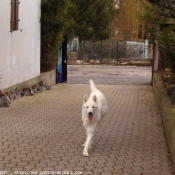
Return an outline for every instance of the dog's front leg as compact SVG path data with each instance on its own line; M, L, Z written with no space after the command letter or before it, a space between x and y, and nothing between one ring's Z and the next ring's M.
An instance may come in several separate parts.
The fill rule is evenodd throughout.
M93 136L92 132L91 134L90 132L87 136L87 138L85 144L84 151L83 152L83 156L89 156L88 151L89 147L90 147Z

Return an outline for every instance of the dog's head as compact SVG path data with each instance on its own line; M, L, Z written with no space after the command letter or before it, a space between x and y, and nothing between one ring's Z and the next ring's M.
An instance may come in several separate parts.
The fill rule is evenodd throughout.
M91 98L89 98L86 94L84 97L83 103L84 113L85 111L87 118L88 116L88 120L92 121L93 119L93 117L98 107L98 104L96 95L95 95Z

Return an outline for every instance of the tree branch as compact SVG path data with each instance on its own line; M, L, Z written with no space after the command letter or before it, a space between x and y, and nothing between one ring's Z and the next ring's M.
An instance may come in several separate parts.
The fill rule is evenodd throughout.
M168 18L175 18L175 0L146 0L149 2L155 5L156 5L161 8L160 14L163 16L167 17Z

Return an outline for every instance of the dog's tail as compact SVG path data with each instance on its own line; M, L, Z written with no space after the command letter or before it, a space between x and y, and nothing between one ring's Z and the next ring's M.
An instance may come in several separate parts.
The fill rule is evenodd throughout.
M90 87L91 91L92 92L98 90L96 87L94 82L92 82L94 81L90 79L89 82Z

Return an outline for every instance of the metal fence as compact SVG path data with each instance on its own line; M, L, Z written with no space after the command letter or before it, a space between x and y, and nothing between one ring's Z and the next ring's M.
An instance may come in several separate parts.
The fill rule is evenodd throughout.
M127 60L130 61L138 59L148 59L149 57L149 53L148 44L143 43L139 42L118 41L107 41L95 42L85 41L83 44L82 50L81 53L82 53L81 58L82 59L88 62L89 61L92 59L100 62L101 63L108 63L108 64L120 62L123 60ZM68 48L68 58L71 59L77 59L78 57L78 51L76 50L70 50Z

